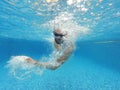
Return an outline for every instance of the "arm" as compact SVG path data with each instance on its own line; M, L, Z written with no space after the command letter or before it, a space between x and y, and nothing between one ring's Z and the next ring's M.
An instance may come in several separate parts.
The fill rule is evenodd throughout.
M54 70L61 66L69 57L74 49L74 45L71 43L69 47L66 47L68 48L64 51L62 56L57 58L56 62L57 61L56 63L52 62L41 62L34 60L30 58L27 59L27 62L29 62L35 65L40 67L49 69Z
M57 59L57 63L58 62L62 64L67 60L72 53L74 49L74 46L72 42L71 42L69 47L66 47L68 48L64 51L62 56Z

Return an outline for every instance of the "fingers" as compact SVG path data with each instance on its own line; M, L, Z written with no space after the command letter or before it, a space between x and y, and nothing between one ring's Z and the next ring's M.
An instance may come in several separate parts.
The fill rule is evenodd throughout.
M36 63L36 61L31 58L28 58L24 60L28 61L26 62L29 63Z

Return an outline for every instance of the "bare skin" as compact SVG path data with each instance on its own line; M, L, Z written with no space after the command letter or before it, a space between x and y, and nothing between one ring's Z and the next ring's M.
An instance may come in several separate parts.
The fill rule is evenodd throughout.
M72 53L74 49L74 46L72 42L71 42L64 52L63 52L62 56L58 57L56 60L58 64L52 64L49 62L40 62L36 60L33 60L32 58L28 58L25 60L29 63L31 63L37 66L49 69L54 70L61 66L70 56ZM62 50L62 46L59 44L57 44L54 40L54 45L57 50L60 51ZM53 30L58 34L62 34L63 33L59 30L57 29ZM58 39L64 39L60 36L57 36ZM66 33L66 35L67 35L67 34Z

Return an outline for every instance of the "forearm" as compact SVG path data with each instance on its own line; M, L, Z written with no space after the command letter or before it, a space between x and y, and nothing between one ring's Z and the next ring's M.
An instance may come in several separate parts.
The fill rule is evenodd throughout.
M41 68L46 68L47 69L54 70L58 68L61 64L56 62L51 62L53 61L49 62L38 62L38 61L35 63L33 64Z

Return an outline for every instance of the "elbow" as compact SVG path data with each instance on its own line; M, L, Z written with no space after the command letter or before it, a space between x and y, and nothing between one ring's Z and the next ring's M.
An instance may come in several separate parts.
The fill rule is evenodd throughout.
M61 65L54 65L56 66L52 66L51 69L51 70L55 70L59 68Z
M51 70L55 70L59 68L58 67L55 67L51 68Z

